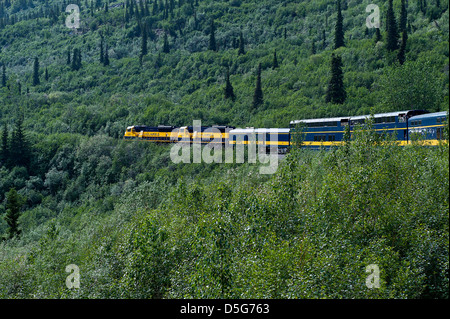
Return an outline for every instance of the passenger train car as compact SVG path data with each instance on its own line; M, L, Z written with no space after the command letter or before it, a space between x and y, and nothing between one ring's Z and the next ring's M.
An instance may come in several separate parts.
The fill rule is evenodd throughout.
M310 148L317 149L323 147L327 147L340 145L344 139L345 129L348 125L352 134L357 126L364 126L368 121L371 116L366 115L364 116L346 117L326 118L291 121L290 125L291 133L294 137L296 133L301 133L304 135L302 139L303 145ZM411 110L409 111L384 113L373 115L373 129L380 134L389 134L394 135L395 139L402 145L406 145L409 140L409 123L410 119L429 112L422 110Z
M285 153L301 139L302 147L313 149L328 148L341 145L344 140L344 136L347 126L351 135L357 127L364 127L372 116L367 116L342 117L311 119L298 120L290 122L289 128L237 128L226 126L199 127L191 126L180 127L168 126L149 127L145 126L129 126L125 132L124 139L144 140L159 143L176 143L227 144L236 147L240 145L252 145L265 146L267 151L276 147L279 153ZM446 112L430 113L424 110L408 110L410 111L392 112L373 115L372 127L378 134L391 134L400 145L406 145L415 140L420 140L426 145L437 145L444 137L444 128L448 116Z
M234 146L239 145L249 145L254 144L260 146L265 146L268 152L271 148L277 148L279 153L285 153L289 150L290 144L290 129L284 128L257 129L253 128L247 128L245 129L235 129L230 131L229 143Z
M444 131L445 125L447 121L447 112L440 112L436 113L432 113L415 116L409 119L408 132L410 139L414 141L417 137L426 145L437 145L439 141L445 139Z

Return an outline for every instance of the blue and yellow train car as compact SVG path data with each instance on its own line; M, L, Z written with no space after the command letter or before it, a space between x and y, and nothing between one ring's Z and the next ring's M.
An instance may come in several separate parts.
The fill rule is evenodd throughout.
M142 125L135 126L131 126L127 128L124 135L124 139L131 140L144 140L153 142L158 143L171 143L176 141L176 128L172 126L167 126L161 125L157 127L153 127Z
M278 153L286 153L290 146L290 129L286 128L261 128L257 129L253 128L245 128L247 129L238 128L230 131L229 138L229 144L234 146L239 145L252 145L265 146L268 152L271 148L277 148Z
M210 127L204 126L199 127L191 126L186 126L178 128L178 131L176 140L177 142L186 143L215 144L225 144L229 137L229 132L235 127L223 126L216 126L218 125Z
M408 134L411 141L416 141L425 145L429 145L433 146L438 145L440 141L448 139L448 136L445 136L445 126L448 120L448 116L447 112L439 112L433 113L419 115L412 117L408 120Z
M388 134L393 135L395 140L399 141L400 145L406 145L409 140L408 119L428 113L426 110L411 110L405 111L376 114L372 116L368 115L349 117L344 117L326 118L291 121L290 126L293 139L290 143L295 144L295 135L299 133L302 135L301 140L303 146L313 149L319 149L323 147L328 148L332 146L338 146L342 144L344 140L345 127L349 126L351 135L357 127L363 127L369 123L369 119L373 116L372 123L372 127L378 134Z

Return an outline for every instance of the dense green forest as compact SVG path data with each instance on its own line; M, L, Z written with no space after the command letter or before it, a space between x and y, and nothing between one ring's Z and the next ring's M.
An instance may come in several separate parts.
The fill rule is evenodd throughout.
M336 0L301 1L241 0L94 0L0 0L0 254L0 298L448 298L449 240L449 166L448 143L427 149L415 144L402 148L389 141L380 144L372 129L357 131L343 148L314 152L296 148L281 162L276 175L260 175L256 164L173 164L170 158L170 147L121 140L127 125L192 125L193 120L202 120L202 124L286 128L291 120L327 116L356 115L412 109L449 111L449 3L445 0L380 0L381 29L366 27L368 1ZM79 290L66 288L66 265L77 264L82 279ZM367 289L365 268L376 263L381 271L381 288ZM66 6L76 3L80 9L80 28L67 28Z

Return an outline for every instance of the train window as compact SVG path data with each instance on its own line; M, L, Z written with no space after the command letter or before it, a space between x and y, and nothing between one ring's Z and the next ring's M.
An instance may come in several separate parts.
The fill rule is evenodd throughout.
M312 128L325 127L336 127L338 126L338 122L318 122L314 123L307 123L307 126Z
M329 135L328 137L328 141L332 142L335 141L335 135Z
M437 128L437 133L436 131L437 135L437 140L442 140L443 138L443 128Z
M315 136L314 137L314 141L318 142L322 141L326 141L326 135L317 135Z
M358 120L352 120L350 124L353 125L363 124L365 123L365 119L360 119Z

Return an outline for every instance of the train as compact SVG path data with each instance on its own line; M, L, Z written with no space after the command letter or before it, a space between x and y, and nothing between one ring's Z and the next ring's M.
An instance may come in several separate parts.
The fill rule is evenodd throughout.
M239 145L257 145L269 149L276 148L279 154L287 153L294 144L301 140L301 147L316 149L328 148L341 145L345 139L346 131L352 134L356 128L371 123L373 130L379 134L389 134L401 145L406 145L415 139L419 139L426 145L434 146L446 138L444 132L448 116L448 112L438 112L432 113L425 110L408 110L370 115L309 119L295 120L291 121L288 128L238 128L230 126L189 126L179 127L162 125L155 127L140 125L127 127L123 138L127 140L143 140L156 143L192 143L229 145L235 147Z

